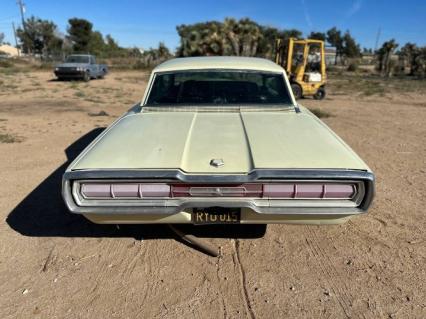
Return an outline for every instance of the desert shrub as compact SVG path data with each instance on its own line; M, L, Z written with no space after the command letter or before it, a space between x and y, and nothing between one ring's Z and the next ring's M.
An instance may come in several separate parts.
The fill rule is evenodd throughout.
M5 143L9 144L14 143L18 143L22 141L22 139L16 136L9 134L0 133L0 143Z
M347 71L352 72L354 72L358 70L359 65L357 61L354 61L350 62L350 63L347 68Z
M0 67L7 68L9 68L13 66L13 63L11 61L4 59L6 60L0 59Z
M92 113L88 113L89 116L94 117L104 116L108 116L110 115L106 112L102 110L101 111Z
M332 116L332 114L326 111L322 110L318 108L313 108L308 110L313 113L313 114L319 118L327 118Z

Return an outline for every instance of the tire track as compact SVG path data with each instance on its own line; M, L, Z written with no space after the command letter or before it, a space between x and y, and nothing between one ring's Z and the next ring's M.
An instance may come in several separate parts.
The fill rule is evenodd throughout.
M218 288L218 292L220 300L221 307L223 312L223 318L226 319L228 318L228 314L226 302L222 292L221 285L222 280L221 279L220 273L222 269L221 265L223 260L222 251L220 251L220 256L217 263L216 268L217 272L216 270L217 281L219 286Z
M305 226L306 243L313 257L319 260L318 264L321 272L325 277L326 282L332 291L347 318L352 318L352 311L353 301L355 300L340 271L331 263L326 251L318 244L319 240L315 230L309 226ZM370 308L371 315L367 317L376 318L377 316ZM366 319L366 314L356 314L361 316ZM325 240L329 240L327 237Z
M240 241L237 239L232 241L233 245L234 254L235 258L233 258L239 272L240 292L241 297L244 301L244 305L246 312L250 317L251 319L255 319L256 317L250 301L249 295L247 287L245 270L244 267L241 262L240 253Z
M341 297L340 292L341 291L337 291L337 286L333 280L331 273L327 270L328 264L325 268L323 264L325 258L324 256L320 256L318 246L313 243L312 239L308 238L309 234L305 234L307 235L305 241L309 250L311 255L316 259L320 261L316 264L318 265L322 274L325 279L327 286L329 286L333 294L341 307L346 318L351 318L351 314L350 305L346 299Z

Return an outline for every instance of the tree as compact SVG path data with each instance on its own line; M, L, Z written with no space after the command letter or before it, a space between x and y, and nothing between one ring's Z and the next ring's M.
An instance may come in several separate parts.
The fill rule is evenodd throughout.
M63 40L59 35L56 25L52 22L47 20L43 20L39 18L33 16L25 21L25 30L21 28L17 28L17 35L20 40L23 52L26 53L33 52L31 53L39 54L45 56L52 53L60 51L62 46Z
M416 66L416 59L418 55L420 50L419 49L415 44L408 42L402 47L400 51L400 56L406 61L404 61L410 69L409 73L410 75L414 75Z
M334 27L326 32L327 36L326 38L327 42L336 48L335 64L337 64L338 58L342 56L343 50L343 38L341 34L341 31L339 30L335 27Z
M263 36L261 29L259 25L253 21L247 18L241 19L238 21L232 18L226 18L223 24L223 30L227 39L230 43L232 48L232 55L241 56L255 56L257 52L260 40Z
M95 31L91 33L89 42L87 46L87 52L100 56L105 55L106 44L104 40L103 36L99 31Z
M233 18L226 18L223 22L215 21L210 21L203 23L197 23L190 25L181 25L176 27L181 40L181 43L177 51L178 56L226 55L243 56L260 56L273 59L275 51L275 39L280 38L285 40L291 37L301 37L302 33L298 30L293 29L289 30L280 30L276 28L261 25L247 18L237 20Z
M314 39L319 40L326 41L326 34L322 32L318 32L312 31L308 36L309 39Z
M374 51L370 48L368 48L364 47L362 51L362 54L372 54L373 52Z
M424 78L426 75L426 47L422 47L417 50L416 55L413 62L413 75Z
M349 31L346 31L343 37L343 54L348 58L352 58L359 57L361 53L360 46L359 46L351 35Z
M95 39L95 41L99 39L98 35L92 35L92 30L93 24L85 19L73 18L68 20L69 25L67 29L68 34L67 38L72 42L73 46L73 50L76 52L88 52L89 48L89 44L91 40Z
M0 32L0 45L2 45L5 37L4 33Z
M302 32L296 29L282 30L273 27L265 26L261 26L262 37L260 40L257 55L263 57L274 60L276 51L278 49L282 50L286 47L288 43L288 39L291 37L296 38L302 38ZM281 43L282 47L280 48L276 48L276 39L282 39Z
M172 57L172 55L169 50L164 44L165 43L160 42L158 46L159 47L155 49L151 48L143 53L141 59L141 66L144 68L150 67L158 64Z
M382 74L380 75L388 77L391 75L392 69L392 56L398 45L394 39L391 39L391 40L384 42L382 46L376 53L378 62L378 68L377 66L378 71Z

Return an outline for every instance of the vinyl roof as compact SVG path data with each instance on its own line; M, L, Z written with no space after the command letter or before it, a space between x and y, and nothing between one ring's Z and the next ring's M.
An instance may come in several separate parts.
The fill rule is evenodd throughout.
M226 69L249 70L276 72L284 72L283 68L269 60L261 58L244 57L226 56L216 56L212 57L197 57L177 58L169 60L157 66L152 72L162 72L183 70L206 69Z

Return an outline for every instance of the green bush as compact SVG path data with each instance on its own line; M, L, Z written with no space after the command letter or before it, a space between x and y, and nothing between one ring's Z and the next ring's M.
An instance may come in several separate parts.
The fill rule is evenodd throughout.
M5 60L1 59L0 60L0 67L9 68L13 66L13 62L12 64L9 60L3 59Z
M352 62L348 65L347 70L347 71L352 72L353 72L357 71L359 66L357 62Z

